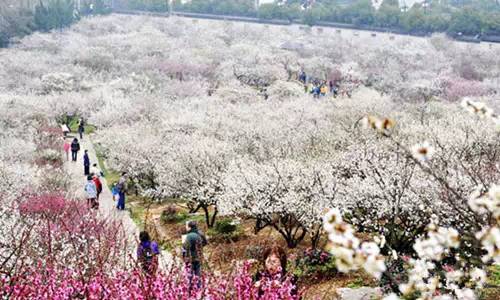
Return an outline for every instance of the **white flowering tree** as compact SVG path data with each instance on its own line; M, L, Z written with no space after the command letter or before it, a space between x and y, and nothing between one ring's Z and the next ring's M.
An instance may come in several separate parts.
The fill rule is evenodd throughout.
M225 212L237 214L254 219L256 223L256 232L269 226L278 232L286 241L288 246L292 248L297 246L309 233L315 247L317 245L321 228L321 221L319 217L326 208L332 205L335 198L336 190L335 181L325 162L314 162L306 163L290 160L279 160L275 162L258 163L246 160L234 164L225 180L227 192L224 198L223 207Z
M73 115L83 116L99 128L92 140L101 144L109 167L130 173L139 192L155 201L179 196L194 210L204 210L209 227L223 213L257 220L257 229L266 226L274 229L293 247L309 235L315 245L321 232L319 218L327 208L336 207L344 219L335 217L338 228L331 227L339 269L350 269L350 262L361 261L361 267L380 276L385 267L380 264L382 254L410 254L414 257L413 268L428 272L429 254L440 254L427 247L445 249L469 264L468 255L475 258L477 265L486 263L476 259L489 252L488 263L497 249L497 231L493 225L495 184L499 179L499 116L492 112L498 108L498 84L500 56L498 49L450 42L439 37L431 40L399 37L394 41L324 31L321 36L301 33L295 28L270 27L263 31L260 25L201 21L195 24L180 18L162 18L110 16L83 20L62 34L35 34L26 38L17 45L0 53L0 138L2 177L10 186L2 195L16 195L26 185L10 185L11 178L26 179L21 174L33 172L32 157L52 157L58 152L51 149L32 155L40 138L34 138L43 120ZM341 88L353 96L350 100L345 97L312 99L293 78L299 69L316 78L341 80ZM382 236L378 251L373 243L364 244L355 236L355 230ZM447 101L459 101L464 96L473 96L462 105L481 119L470 118ZM431 277L412 281L410 286L417 287L436 281ZM280 46L292 40L300 47L285 50ZM362 123L376 130L376 134L359 128ZM462 238L458 247L452 226ZM53 169L43 169L39 174L56 173ZM7 224L5 230L17 231Z

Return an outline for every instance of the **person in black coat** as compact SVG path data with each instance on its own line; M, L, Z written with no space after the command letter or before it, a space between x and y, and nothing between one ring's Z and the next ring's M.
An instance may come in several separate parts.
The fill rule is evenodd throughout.
M72 161L76 162L77 160L77 154L80 149L80 145L77 138L74 138L73 142L71 143Z
M89 175L90 173L90 160L88 154L88 150L84 150L83 162L84 164L84 175Z
M80 137L80 139L83 139L83 134L85 130L85 126L84 128L85 125L83 119L81 119L79 123L78 130Z

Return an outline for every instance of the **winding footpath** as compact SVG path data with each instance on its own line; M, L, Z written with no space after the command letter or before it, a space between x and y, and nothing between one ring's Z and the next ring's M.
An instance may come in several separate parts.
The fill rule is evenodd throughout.
M119 221L122 225L128 239L129 249L133 257L136 258L136 247L138 243L138 238L140 230L131 218L128 210L120 211L116 208L116 203L113 198L111 191L107 183L106 178L101 177L103 188L99 202L99 213L100 217ZM81 199L86 202L84 187L87 179L84 174L83 159L84 150L88 150L88 154L90 159L91 165L98 162L97 156L89 135L84 135L82 140L79 139L81 151L78 154L77 162L71 161L71 152L70 155L70 160L65 162L64 166L67 173L70 177L70 197L74 199ZM160 258L160 269L167 270L173 260L170 252L162 251ZM69 134L67 139L70 143L74 137Z

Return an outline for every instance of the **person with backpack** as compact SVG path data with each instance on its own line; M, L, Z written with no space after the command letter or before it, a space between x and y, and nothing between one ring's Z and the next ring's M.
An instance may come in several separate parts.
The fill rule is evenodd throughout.
M117 205L117 209L120 210L124 210L125 208L125 194L127 190L127 173L123 171L122 175L119 180L115 187L115 188L118 193L119 197Z
M83 119L81 119L79 123L78 131L80 136L80 139L83 139L83 134L85 130L84 123Z
M71 144L72 160L72 161L76 162L77 160L77 154L80 149L80 145L77 138L74 138L74 139Z
M182 250L183 256L186 266L190 270L189 285L189 291L192 287L192 281L194 277L197 282L198 289L201 285L201 267L203 259L203 247L207 245L207 241L205 237L198 229L196 221L188 221L186 224L187 235L183 238Z
M160 255L160 251L157 243L151 240L148 231L142 231L139 235L140 242L137 249L137 255L138 261L143 271L146 275L153 276L156 274L158 267L158 256Z
M93 176L88 175L87 178L87 182L84 189L86 194L87 202L87 206L90 208L96 208L98 207L97 200L97 189L92 177Z
M100 195L102 192L102 184L100 180L98 175L94 174L92 175L93 179L95 186L96 184L97 198L97 203L99 200Z
M89 175L90 173L90 160L88 154L88 150L84 150L83 162L84 166L84 175Z

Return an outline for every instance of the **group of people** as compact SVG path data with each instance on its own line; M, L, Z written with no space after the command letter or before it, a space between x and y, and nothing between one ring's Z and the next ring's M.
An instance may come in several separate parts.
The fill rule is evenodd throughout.
M102 192L102 183L100 178L104 176L103 172L98 168L97 163L93 163L92 167L89 155L88 150L84 150L83 160L84 176L86 177L87 181L84 187L88 206L97 210L99 206L99 197ZM113 188L113 198L117 201L117 210L125 210L125 194L127 187L127 174L122 172L122 175L118 182ZM71 158L73 162L76 162L78 158L78 153L81 149L81 148L78 138L75 137L71 143L66 140L69 130L67 125L63 123L64 142L63 149L66 155L67 160L69 161L69 153L71 150ZM80 119L78 123L78 134L82 140L85 132L85 123L83 119Z
M87 206L93 209L98 209L99 207L99 197L102 192L102 183L100 180L99 176L96 174L91 174L87 176L87 181L84 188L86 194L87 202Z
M352 90L361 84L360 83L359 80L354 79L349 76L345 81L345 83L343 79L343 89L340 88L340 80L325 80L312 77L307 75L305 71L301 71L298 77L299 81L304 85L304 89L305 93L312 94L314 98L318 98L330 95L336 98L339 94L342 96L346 96L350 98L352 95Z
M77 155L80 150L80 144L77 138L74 138L72 142L70 144L66 139L66 137L63 137L64 142L63 147L63 149L66 155L66 158L69 162L69 154L71 151L71 160L74 162L78 161L77 160Z
M80 150L80 145L79 140L75 137L71 143L67 142L66 137L67 139L67 135L70 131L70 130L66 124L63 124L63 134L64 134L63 138L64 142L63 149L66 155L67 160L69 160L69 152L71 151L72 162L76 162L77 161L77 157L78 153ZM85 131L84 123L83 119L80 119L78 127L78 132L80 136L80 139L83 139L83 135ZM88 176L88 173L84 174Z
M194 278L201 278L201 270L203 259L203 249L207 244L207 240L203 233L198 230L198 226L196 221L188 221L186 224L186 234L182 236L182 256L186 265L186 268L190 270L190 282L197 280L196 284L201 287L201 281ZM149 275L154 275L158 268L158 256L160 253L157 243L151 240L148 232L144 231L140 233L139 238L140 242L137 251L137 257L141 267L144 272Z
M182 255L189 278L189 289L191 290L195 284L198 288L202 288L202 282L203 248L208 244L207 240L203 233L199 230L196 221L188 221L186 224L186 233L182 238ZM282 247L276 246L271 246L264 251L261 262L262 268L253 276L254 286L263 294L261 281L285 282L288 278L294 287L297 281L296 276L290 276L287 272L288 259L285 251ZM147 276L154 276L158 269L160 251L157 242L152 241L148 232L144 231L139 234L139 244L137 250L137 257L141 268ZM297 293L297 288L291 291L293 295Z
M84 150L83 162L84 166L84 175L87 179L84 189L86 194L87 201L87 205L91 208L98 209L99 205L99 197L102 192L103 187L100 178L104 175L102 171L98 168L97 163L94 163L90 168L90 159L88 154L88 150Z
M195 283L197 287L200 288L202 283L201 279L202 273L203 249L207 244L207 240L203 233L198 230L198 226L196 221L188 221L186 224L186 234L182 236L182 256L185 263L185 266L189 273L190 289L191 289ZM154 276L158 270L160 250L157 242L151 240L149 233L146 231L142 231L139 235L139 244L137 250L137 257L141 268L146 275L150 276Z

